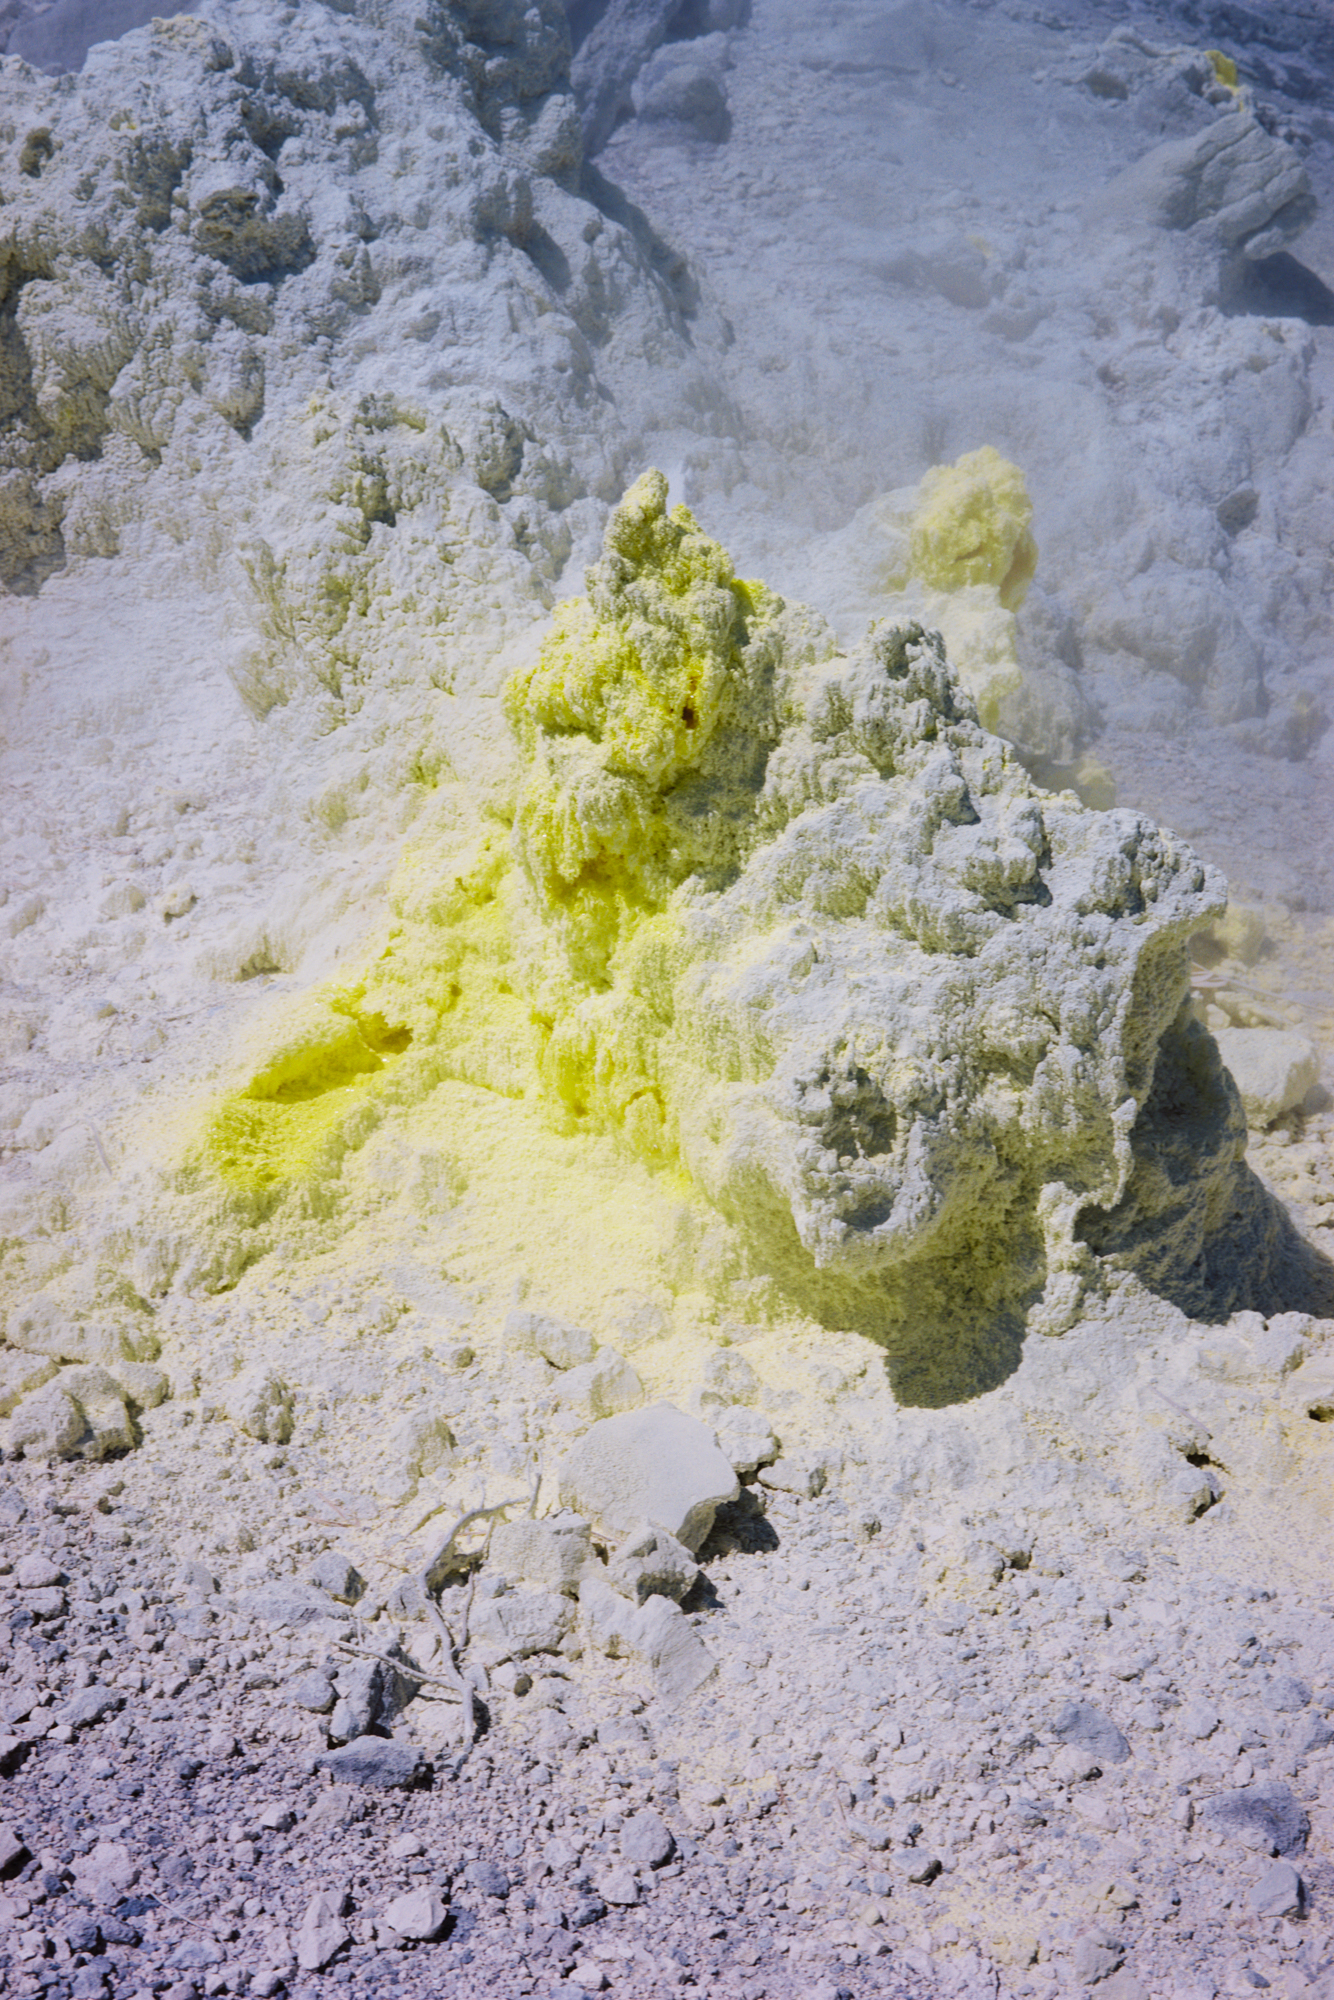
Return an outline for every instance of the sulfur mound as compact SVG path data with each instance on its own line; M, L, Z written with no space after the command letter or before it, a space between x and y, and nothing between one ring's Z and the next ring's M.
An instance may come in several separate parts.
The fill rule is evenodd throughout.
M614 512L585 598L562 606L535 662L510 680L504 699L520 762L504 820L479 818L467 852L413 852L399 877L394 933L364 982L332 999L327 1033L298 1036L309 1058L274 1057L214 1124L215 1161L235 1183L273 1186L340 1129L352 1145L386 1099L384 1069L401 1060L420 1093L445 1077L542 1101L567 1133L611 1132L650 1165L680 1174L728 1221L751 1269L826 1323L859 1326L893 1343L902 1329L927 1326L984 1347L1041 1301L1039 1324L1067 1325L1103 1257L1152 1270L1155 1282L1183 1297L1219 1279L1208 1245L1244 1206L1244 1117L1212 1040L1188 1015L1187 940L1224 907L1224 884L1184 846L1134 812L1091 812L1071 794L1041 794L1003 742L984 731L935 634L882 623L845 656L811 615L734 576L725 554L649 472ZM998 589L1027 565L1027 522L1016 505ZM286 1151L271 1127L291 1118Z

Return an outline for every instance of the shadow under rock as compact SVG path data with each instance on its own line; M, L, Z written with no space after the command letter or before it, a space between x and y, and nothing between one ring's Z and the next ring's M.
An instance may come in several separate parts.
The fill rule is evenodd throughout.
M1299 319L1312 326L1334 326L1334 291L1315 273L1288 252L1283 251L1233 270L1223 287L1220 302L1226 316L1266 316Z
M688 320L698 309L700 297L698 284L684 254L663 239L643 212L593 162L585 161L579 193L611 221L626 229L635 240L670 293L683 320Z
M1136 1161L1122 1199L1111 1211L1085 1210L1079 1236L1099 1258L1136 1276L1149 1290L1193 1318L1218 1323L1241 1309L1269 1316L1292 1310L1323 1317L1334 1314L1334 1263L1302 1236L1285 1207L1244 1161L1246 1122L1237 1090L1212 1036L1196 1022L1172 1028L1159 1046L1153 1085L1130 1137Z
M736 1499L717 1507L712 1527L698 1557L701 1563L738 1554L751 1555L771 1554L780 1547L780 1538L765 1512L763 1499L744 1485Z
M944 1329L934 1323L907 1332L898 1329L884 1359L885 1373L896 1402L902 1407L941 1409L974 1400L1002 1386L1021 1365L1026 1320L1021 1309L995 1310L971 1324ZM1040 1291L1030 1302L1036 1304Z

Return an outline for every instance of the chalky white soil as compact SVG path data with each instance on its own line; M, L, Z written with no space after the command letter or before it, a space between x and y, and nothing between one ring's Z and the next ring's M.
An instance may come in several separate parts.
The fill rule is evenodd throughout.
M5 1459L0 1465L0 1984L19 1994L720 1995L1178 1996L1334 1994L1334 1311L1326 1284L1334 1243L1334 571L1334 27L1324 6L754 5L748 21L698 8L674 44L712 85L678 98L662 56L581 183L559 128L562 82L495 79L501 147L419 53L413 8L218 5L199 10L239 46L282 47L254 91L292 120L282 200L313 215L308 268L205 292L184 227L135 291L126 375L94 396L100 454L62 460L63 549L11 481L0 494L9 593L0 597L0 1149ZM1001 726L1039 777L1150 812L1230 876L1234 908L1195 948L1199 1018L1222 1035L1297 1035L1316 1066L1275 1119L1253 1108L1249 1158L1313 1253L1294 1292L1212 1326L1127 1279L1058 1339L1031 1334L1002 1384L929 1409L901 1403L870 1341L719 1293L704 1244L608 1142L543 1139L499 1096L453 1149L403 1111L364 1148L347 1233L295 1227L247 1267L243 1237L181 1196L173 1164L251 1040L368 948L393 870L441 778L493 783L496 691L579 576L624 485L655 463L747 574L818 608L850 643L884 600L883 497L985 443L1023 468L1040 556ZM626 1356L647 1394L693 1411L753 1466L716 1516L666 1657L609 1630L597 1591L540 1589L473 1523L437 1589L447 1640L415 1581L469 1508L557 1509L562 1459L601 1413L577 1340L551 1360L524 1314L554 1314ZM1303 166L1318 206L1307 226L1248 261L1213 225L1165 227L1128 167L1238 111L1204 49L1233 58L1261 129ZM0 66L5 157L75 103L11 61ZM0 8L35 58L78 62L94 7ZM193 204L254 163L219 113L200 114ZM54 278L31 263L21 282L48 300L46 418L74 424ZM49 1464L22 1409L56 1382L83 1400L84 1427ZM34 1292L65 1300L82 1352L19 1320ZM173 29L153 58L216 79L205 44ZM7 314L5 421L27 407ZM121 89L123 54L100 52L97 89ZM348 1738L383 1768L338 1768ZM96 102L76 143L99 158ZM348 102L346 59L376 85Z

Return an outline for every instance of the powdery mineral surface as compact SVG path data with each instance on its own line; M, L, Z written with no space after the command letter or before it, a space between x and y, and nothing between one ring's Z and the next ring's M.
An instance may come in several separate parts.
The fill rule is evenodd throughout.
M1329 661L1330 28L1315 7L883 5L694 4L210 6L164 21L133 0L2 1L0 74L0 1038L0 1981L19 1993L620 1993L1203 1996L1334 1991L1334 1608L1329 1599L1334 1368Z

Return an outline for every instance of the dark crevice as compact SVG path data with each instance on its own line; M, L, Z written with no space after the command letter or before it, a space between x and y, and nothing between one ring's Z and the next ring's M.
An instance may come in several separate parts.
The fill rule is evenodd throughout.
M1291 318L1319 327L1334 325L1334 291L1316 274L1287 251L1282 251L1235 269L1224 286L1221 300L1223 313L1233 317L1251 316Z

